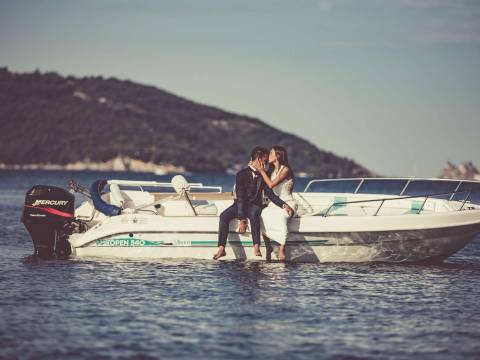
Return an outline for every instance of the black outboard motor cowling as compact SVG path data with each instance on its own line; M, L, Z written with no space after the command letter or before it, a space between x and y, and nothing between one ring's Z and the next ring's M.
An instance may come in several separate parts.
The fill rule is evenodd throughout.
M34 255L44 258L61 257L68 257L71 253L71 248L67 238L70 233L71 223L74 219L74 196L65 190L54 186L36 185L29 190L26 194L24 209L23 210L22 221L30 234L34 245Z

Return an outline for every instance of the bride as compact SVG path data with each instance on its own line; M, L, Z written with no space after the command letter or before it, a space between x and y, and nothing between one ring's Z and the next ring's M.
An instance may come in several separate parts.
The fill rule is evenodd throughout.
M262 167L255 168L263 178L267 186L273 190L275 194L288 204L292 209L296 210L296 205L292 195L294 184L294 174L288 163L288 155L285 148L277 145L272 148L269 155L269 160L270 168L267 173ZM288 233L287 223L290 217L287 212L283 209L270 202L267 207L263 209L261 216L264 227L264 235L280 244L278 258L281 262L285 260L285 245Z

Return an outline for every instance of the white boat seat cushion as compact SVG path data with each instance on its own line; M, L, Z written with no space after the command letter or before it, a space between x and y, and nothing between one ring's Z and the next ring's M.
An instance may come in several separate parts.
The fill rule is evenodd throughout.
M162 204L161 211L161 215L166 216L195 216L191 207L186 200L171 200L173 201L168 201ZM217 215L218 211L217 207L214 203L210 203L206 201L197 201L193 200L192 204L195 209L197 215L204 215L213 216Z
M218 211L218 210L215 204L206 202L206 203L196 205L194 201L192 203L198 215L208 215L213 216L217 215Z

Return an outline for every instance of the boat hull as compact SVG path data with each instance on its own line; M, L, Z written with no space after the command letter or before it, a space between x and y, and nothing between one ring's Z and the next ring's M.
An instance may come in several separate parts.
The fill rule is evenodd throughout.
M416 262L441 261L464 247L480 232L480 223L442 228L411 230L384 231L328 232L290 233L287 242L286 252L287 262L312 262L316 263L333 262ZM217 247L217 232L185 232L177 231L147 232L134 233L118 233L95 240L78 247L72 246L73 254L80 257L90 257L94 256L107 257L140 258L178 258L211 259ZM249 234L243 235L232 232L229 236L224 260L277 260L278 244L265 237L262 245L262 257L254 256L253 245Z

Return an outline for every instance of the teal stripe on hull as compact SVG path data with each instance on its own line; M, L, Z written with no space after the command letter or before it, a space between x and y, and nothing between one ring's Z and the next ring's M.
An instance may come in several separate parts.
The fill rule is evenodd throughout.
M198 241L195 240L191 241L192 245L212 245L217 246L217 240L207 241ZM232 244L251 245L253 246L253 242L251 241L228 241L228 243Z
M118 237L120 238L103 239L97 240L93 243L98 247L217 247L217 240L180 240L168 242L161 240L157 241L126 237ZM289 242L293 245L303 244L308 245L321 245L327 243L329 240L313 240L311 241L295 241ZM232 240L234 241L228 241L228 245L239 246L253 246L253 242L248 240L244 241Z

